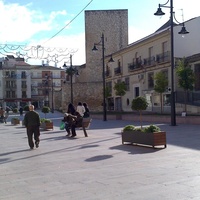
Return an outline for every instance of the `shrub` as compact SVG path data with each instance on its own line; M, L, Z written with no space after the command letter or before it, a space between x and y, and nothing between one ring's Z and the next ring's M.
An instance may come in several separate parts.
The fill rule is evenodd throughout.
M44 106L41 111L45 114L45 119L46 117L46 113L49 113L50 112L50 108L48 106Z
M24 112L25 111L29 111L29 106L27 105L23 107Z
M137 127L139 128L135 128L135 132L136 131L144 132L144 129Z
M135 126L133 125L128 125L124 127L123 130L124 131L131 131L135 130Z
M52 122L50 119L42 118L41 117L40 122L43 123Z
M151 133L155 132L159 132L160 130L161 129L157 126L155 125L151 125L149 126L144 128L144 132L153 132Z
M12 112L13 110L13 113L18 113L18 109L17 108L13 108Z

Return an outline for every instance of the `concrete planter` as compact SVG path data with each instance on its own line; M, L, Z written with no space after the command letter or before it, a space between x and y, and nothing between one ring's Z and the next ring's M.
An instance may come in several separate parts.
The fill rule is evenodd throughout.
M166 132L161 131L159 132L150 133L146 133L138 131L125 131L121 133L122 139L122 144L124 144L126 142L134 144L151 145L154 149L156 145L157 146L164 145L164 148L166 148Z

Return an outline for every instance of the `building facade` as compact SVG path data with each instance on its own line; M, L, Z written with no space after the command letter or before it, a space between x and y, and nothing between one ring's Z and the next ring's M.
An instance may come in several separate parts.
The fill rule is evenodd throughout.
M156 73L161 71L164 72L168 80L168 86L162 95L163 97L164 112L169 113L170 111L171 81L171 59L170 55L171 51L171 44L170 27L166 25L154 33L129 45L123 49L112 53L115 62L108 65L106 71L106 80L107 86L112 91L111 95L108 99L108 109L117 111L121 110L126 111L132 111L131 107L131 103L134 98L138 96L145 96L149 104L148 110L151 111L159 112L161 106L160 95L154 91L154 86L155 82L154 77ZM194 70L196 76L195 89L195 93L196 97L200 93L199 86L199 62L200 64L199 56L194 56L199 54L199 49L197 43L200 39L200 37L193 33L197 27L200 28L200 17L198 17L185 22L185 25L190 32L188 35L183 38L178 33L182 27L178 26L174 26L174 53L175 67L176 67L178 59L185 57L189 59L191 68ZM184 91L178 85L176 74L174 69L174 76L175 78L174 85L176 96L176 108L177 112L183 111L183 102L178 101L180 98L180 93L177 91ZM125 96L116 96L113 87L116 82L125 82L127 90ZM198 107L194 107L191 103L188 107L188 112L197 113L200 111Z

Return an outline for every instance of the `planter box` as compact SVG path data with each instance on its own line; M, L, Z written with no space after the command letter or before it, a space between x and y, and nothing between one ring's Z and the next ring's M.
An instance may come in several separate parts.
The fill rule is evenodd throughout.
M124 144L126 142L134 144L138 144L149 145L153 147L154 148L156 146L164 145L164 148L166 148L166 132L161 131L159 132L150 133L146 133L138 131L124 131L126 132L122 132L122 144Z
M11 124L15 125L20 124L20 120L18 119L13 119L12 117L11 122Z
M49 129L53 130L53 122L45 122L40 124L42 125L40 127L45 130L51 130Z

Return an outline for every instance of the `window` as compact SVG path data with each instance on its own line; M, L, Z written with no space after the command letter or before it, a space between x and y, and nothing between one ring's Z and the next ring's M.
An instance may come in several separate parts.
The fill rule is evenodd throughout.
M11 94L12 98L16 98L15 91L12 91Z
M22 81L22 82L21 85L22 83L22 88L26 88L26 81Z
M27 96L26 91L22 91L22 98L27 98Z
M130 91L130 84L129 77L128 77L126 78L125 79L125 83L127 92L128 91Z
M21 76L21 78L26 78L26 72L24 71L22 71Z
M121 62L122 61L118 60L118 67L121 67Z
M135 87L135 98L139 96L139 87Z
M15 71L11 71L11 78L16 78Z
M148 73L148 88L151 89L154 87L154 83L153 76L154 75L153 72L152 73Z
M163 53L167 52L167 42L168 41L162 43L162 49Z
M11 91L6 91L6 98L10 98L11 97L10 92Z

